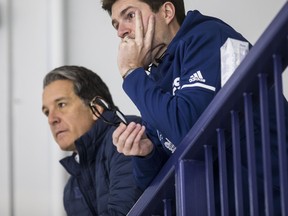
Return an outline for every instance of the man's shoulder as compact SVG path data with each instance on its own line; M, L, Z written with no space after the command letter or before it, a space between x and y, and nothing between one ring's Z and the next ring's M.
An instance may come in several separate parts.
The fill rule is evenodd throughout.
M211 34L220 33L223 29L227 29L227 28L235 30L230 26L230 25L221 19L217 17L207 15L203 14L197 10L192 10L194 11L188 11L185 21L185 25L182 25L192 30L189 32L193 32L201 35L204 31L205 34Z

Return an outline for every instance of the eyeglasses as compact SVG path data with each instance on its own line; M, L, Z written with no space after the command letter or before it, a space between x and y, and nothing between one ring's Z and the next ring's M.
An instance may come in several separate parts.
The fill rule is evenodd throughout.
M98 96L96 96L90 101L89 106L94 115L98 118L102 119L105 123L118 127L120 123L125 123L123 124L127 125L127 121L124 114L116 107L111 108L111 107L105 100ZM113 122L104 117L97 108L96 104L102 107L106 110L111 111L117 116L117 120Z

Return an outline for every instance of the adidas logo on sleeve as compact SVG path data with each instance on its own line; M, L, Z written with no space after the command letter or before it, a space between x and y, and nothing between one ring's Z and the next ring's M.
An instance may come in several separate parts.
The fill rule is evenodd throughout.
M198 81L202 82L206 82L206 81L203 77L201 73L201 71L198 71L196 72L192 75L190 76L189 80L190 84L192 82Z
M210 85L206 83L206 79L202 76L202 74L200 70L192 74L189 78L189 83L186 83L181 86L180 89L189 88L193 88L198 87L209 90L216 92L216 88L215 87Z

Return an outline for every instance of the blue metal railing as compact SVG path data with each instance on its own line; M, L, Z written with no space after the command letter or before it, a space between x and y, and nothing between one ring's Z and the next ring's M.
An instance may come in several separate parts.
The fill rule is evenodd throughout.
M274 88L275 106L271 111L276 112L277 136L277 149L280 198L279 203L281 215L288 215L288 191L287 138L284 119L284 109L282 93L282 73L288 64L288 5L287 1L277 15L236 70L229 80L217 94L213 100L164 166L156 177L131 210L128 215L163 215L167 216L172 215L207 215L211 216L218 215L231 215L231 207L236 215L247 215L247 202L249 207L249 215L260 215L259 204L263 198L265 215L273 215L275 207L275 201L273 197L273 176L275 172L271 157L271 149L269 129L270 125L269 112L270 89ZM255 104L259 104L261 147L256 145L255 126L255 109L259 109ZM259 186L257 180L257 171L263 170L263 197L259 197ZM261 148L263 167L257 167L256 151ZM233 170L233 183L229 182L229 174L226 169ZM243 176L242 167L243 161L247 166L247 175ZM239 145L244 130L246 145ZM231 155L227 155L227 148L231 148ZM249 185L245 188L245 181ZM217 166L214 164L217 157ZM231 136L226 136L228 131ZM232 143L230 147L226 143ZM233 197L230 196L233 190Z

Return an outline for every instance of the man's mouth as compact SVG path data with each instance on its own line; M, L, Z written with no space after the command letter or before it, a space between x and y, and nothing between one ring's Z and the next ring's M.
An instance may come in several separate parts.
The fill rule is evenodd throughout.
M68 131L65 130L60 130L62 131L58 131L55 133L56 137L57 138L66 132Z

